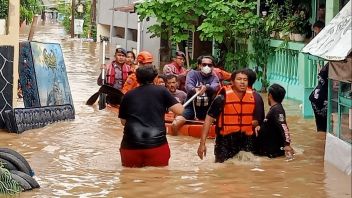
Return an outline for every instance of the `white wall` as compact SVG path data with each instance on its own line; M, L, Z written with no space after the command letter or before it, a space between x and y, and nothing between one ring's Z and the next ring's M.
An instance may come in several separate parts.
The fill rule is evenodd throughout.
M20 1L18 0L12 0L10 1L9 2L9 6L8 23L7 21L8 29L8 34L6 35L0 35L0 45L5 45L14 46L13 70L14 71L13 76L13 107L17 107L17 99L16 101L18 84L17 82L18 80L18 73L19 49L19 15Z

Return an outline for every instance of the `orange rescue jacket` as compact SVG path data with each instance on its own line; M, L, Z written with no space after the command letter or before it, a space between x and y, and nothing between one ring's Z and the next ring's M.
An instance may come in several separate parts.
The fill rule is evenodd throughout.
M136 74L134 73L133 73L128 76L126 81L125 82L121 91L125 94L129 91L134 89L135 88L139 86L139 84L137 80ZM158 77L156 77L153 82L156 85L160 85L162 83L161 80L160 81Z
M218 128L220 129L219 132L222 135L227 135L231 133L238 132L244 132L248 135L253 135L252 125L253 115L255 104L255 102L252 90L247 88L246 92L242 99L242 100L235 94L230 86L225 86L220 90L225 92L225 103L223 111L220 115L217 124Z

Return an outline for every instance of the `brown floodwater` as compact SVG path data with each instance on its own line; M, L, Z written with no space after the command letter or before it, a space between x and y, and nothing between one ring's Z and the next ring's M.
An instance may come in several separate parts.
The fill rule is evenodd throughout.
M171 152L170 166L162 168L125 168L121 166L119 151L119 147L122 136L122 126L117 117L116 113L106 110L99 111L96 105L92 107L85 105L86 100L98 90L96 79L99 73L99 64L101 45L94 43L69 38L58 24L38 25L34 37L36 41L61 43L76 113L76 119L71 121L55 123L39 129L29 130L21 134L8 133L4 130L0 131L0 147L5 147L13 149L23 154L30 164L35 172L35 177L42 188L20 193L19 197L172 197L293 197L334 197L338 198L351 197L351 177L344 174L331 165L324 162L324 152L325 134L315 132L314 119L303 119L299 112L299 103L291 100L285 100L284 104L288 117L288 121L293 141L292 145L296 151L296 155L293 161L288 162L283 158L272 159L254 156L249 153L241 153L236 157L222 164L215 164L213 152L214 144L213 140L207 140L208 154L204 160L199 159L196 152L200 141L195 138L183 136L168 136ZM21 40L25 40L27 35L22 33Z

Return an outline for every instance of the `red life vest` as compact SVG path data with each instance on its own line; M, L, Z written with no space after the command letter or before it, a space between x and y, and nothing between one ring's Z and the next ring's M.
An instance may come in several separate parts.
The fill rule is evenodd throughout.
M115 69L114 65L117 64L114 60L112 63L108 65L106 77L106 83L112 86L114 85L116 80L115 77ZM126 64L123 64L122 69L122 85L124 84L127 78L129 73L131 70L130 66Z
M217 125L220 130L220 135L227 135L236 132L244 132L248 135L253 135L252 125L253 115L255 104L255 102L252 90L247 88L246 92L242 99L242 100L236 95L230 86L224 86L221 90L222 92L225 91L225 103L223 112L220 115L218 120Z

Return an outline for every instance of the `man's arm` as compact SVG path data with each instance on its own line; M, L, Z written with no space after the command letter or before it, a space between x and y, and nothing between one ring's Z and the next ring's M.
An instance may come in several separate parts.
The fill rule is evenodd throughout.
M255 100L255 106L253 114L253 120L257 121L255 122L257 123L252 125L255 127L261 125L265 117L264 104L264 103L261 97L257 92L253 91L253 95Z
M273 114L274 119L274 123L278 128L280 131L281 136L283 141L284 141L284 145L286 146L290 145L291 141L289 129L287 125L285 116L284 112L280 111L279 112L276 108L277 113L276 111L274 115Z
M202 159L206 156L206 147L205 142L206 144L206 139L208 135L211 125L214 121L215 119L208 115L207 114L204 123L202 127L202 131L201 135L200 142L197 152L197 153L201 160Z
M220 88L220 83L219 78L215 75L213 73L213 77L210 83L211 84L207 86L207 92L209 91L211 93L216 93Z
M197 153L201 160L204 156L206 156L206 145L205 145L211 125L215 120L215 118L219 117L219 116L223 110L224 104L224 96L221 94L217 96L216 97L209 108L208 112L205 119L202 129L202 130L199 147L198 148Z
M192 91L196 92L195 91L195 89L197 85L196 72L197 71L192 70L188 72L186 78L185 87L187 94Z

